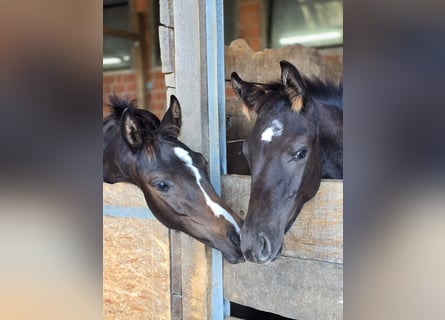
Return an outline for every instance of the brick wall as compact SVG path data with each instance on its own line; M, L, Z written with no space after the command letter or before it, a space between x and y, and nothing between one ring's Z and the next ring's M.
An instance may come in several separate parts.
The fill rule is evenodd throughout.
M263 41L263 32L261 24L262 18L262 0L238 0L238 31L237 38L244 38L253 51L258 51L265 48ZM161 118L166 109L166 88L164 78L160 66L152 66L152 47L151 43L153 38L151 30L147 30L146 44L147 48L146 65L146 80L149 88L145 88L146 97L143 105L141 106L155 113L159 117ZM104 73L103 80L103 89L104 105L106 105L109 94L114 93L121 95L126 94L131 98L136 98L136 80L135 73L129 69L124 71L116 72ZM146 25L149 27L154 25L150 12L151 4L151 0L134 0L133 4L135 11L146 13ZM332 61L343 63L343 57L342 50L335 49L335 50L322 53L325 58ZM230 82L226 81L226 98L235 98L235 94L232 89ZM104 115L108 113L108 108L104 107Z
M137 95L136 92L136 77L134 72L130 71L123 71L121 72L112 72L104 73L103 78L103 116L105 117L109 112L107 105L109 95L116 94L122 97L127 96L131 99L135 99Z
M132 0L132 4L135 11L144 13L146 18L145 21L147 27L145 43L146 47L145 66L146 64L145 77L145 82L148 83L148 88L144 88L145 92L145 101L138 105L153 112L159 117L162 117L166 109L166 89L163 75L160 66L153 66L152 48L153 30L149 30L153 24L150 10L152 0ZM114 71L104 72L103 77L103 117L110 113L107 106L109 94L116 94L123 97L127 96L131 99L137 99L137 92L136 73L132 70L124 70L120 71Z
M262 9L261 0L239 0L239 38L243 38L249 45L253 51L258 51L263 49L261 27L261 11Z

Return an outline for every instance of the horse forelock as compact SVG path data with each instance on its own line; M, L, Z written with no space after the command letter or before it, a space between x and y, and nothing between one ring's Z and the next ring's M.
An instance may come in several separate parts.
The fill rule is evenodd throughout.
M257 113L259 114L265 112L272 112L279 104L276 102L283 100L287 100L292 101L288 91L284 85L280 82L270 82L272 83L258 85L264 93L256 95L251 98L251 103L256 106Z
M166 143L174 147L180 146L181 147L185 147L177 138L180 130L178 126L172 125L163 125L154 130L150 130L150 134L144 135L144 146L147 156L150 160L155 160L161 151L161 146Z
M124 98L119 98L118 96L114 95L110 95L109 98L109 102L108 106L112 109L112 113L116 118L120 118L126 109L135 109L137 108L136 101L135 99L130 100L128 97Z

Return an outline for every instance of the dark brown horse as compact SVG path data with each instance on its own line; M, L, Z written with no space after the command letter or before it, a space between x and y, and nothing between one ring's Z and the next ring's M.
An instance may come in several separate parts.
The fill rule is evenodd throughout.
M169 108L161 121L151 112L136 108L134 101L123 100L111 95L110 104L113 113L105 118L103 124L104 145L103 150L103 171L104 183L126 182L134 184L142 190L148 206L159 221L169 228L179 230L219 250L229 262L236 263L244 261L240 246L239 232L243 222L223 201L216 193L210 183L206 168L207 162L201 154L193 151L177 139L181 129L181 109L178 100L172 95Z
M295 220L304 204L316 194L322 178L343 178L342 109L342 86L318 80L311 80L302 76L290 62L281 61L281 81L267 84L260 84L243 81L236 73L232 74L232 86L238 96L250 110L257 112L257 119L251 134L244 143L243 152L248 162L252 177L250 199L247 215L241 231L241 248L246 259L253 262L265 263L275 259L281 250L284 236Z

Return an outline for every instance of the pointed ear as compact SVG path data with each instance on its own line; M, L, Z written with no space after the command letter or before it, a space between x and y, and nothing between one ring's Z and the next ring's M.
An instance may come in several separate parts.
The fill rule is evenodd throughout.
M180 104L177 98L173 95L171 95L170 99L170 103L169 107L164 116L161 122L160 126L172 126L176 128L178 129L176 130L175 131L176 137L179 135L182 124L182 117Z
M280 61L281 71L281 78L282 84L286 87L286 91L288 92L290 97L292 101L292 109L297 112L301 110L303 106L303 99L306 93L306 86L304 81L300 74L295 66L287 61L284 60Z
M281 62L280 60L281 72L281 80L284 86L289 87L291 87L297 89L300 94L304 94L305 92L305 83L303 79L295 66L287 61L283 60Z
M141 149L144 143L143 128L142 124L138 118L134 114L133 110L127 107L122 114L121 119L121 130L123 138L126 143L129 147L133 154Z
M243 101L246 107L250 110L257 111L254 102L253 104L253 99L259 95L264 94L264 91L254 84L246 81L243 81L236 72L233 72L231 76L231 81L233 90L237 95L239 99Z

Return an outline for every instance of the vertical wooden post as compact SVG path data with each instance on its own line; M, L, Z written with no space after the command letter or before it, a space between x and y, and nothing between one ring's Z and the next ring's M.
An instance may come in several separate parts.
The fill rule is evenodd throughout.
M194 150L202 152L208 159L209 151L206 64L205 27L205 0L173 0L174 25L176 94L182 106L183 118L183 124L180 138ZM182 233L181 238L181 256L182 294L182 319L209 319L209 307L210 260L205 245Z
M176 95L181 103L183 116L183 124L180 138L193 149L201 152L209 160L211 181L217 192L220 192L220 174L226 172L225 158L224 59L222 0L182 0L162 0L161 5L161 30L164 35L161 40L161 53L165 61L174 62L174 70L169 70L175 82L168 87L174 87ZM223 319L223 300L222 257L219 251L209 250L201 243L184 234L175 234L171 232L171 253L172 309L172 319ZM174 45L168 43L170 36L168 32L173 29ZM174 47L174 57L173 59L165 49ZM167 13L173 8L173 24Z

